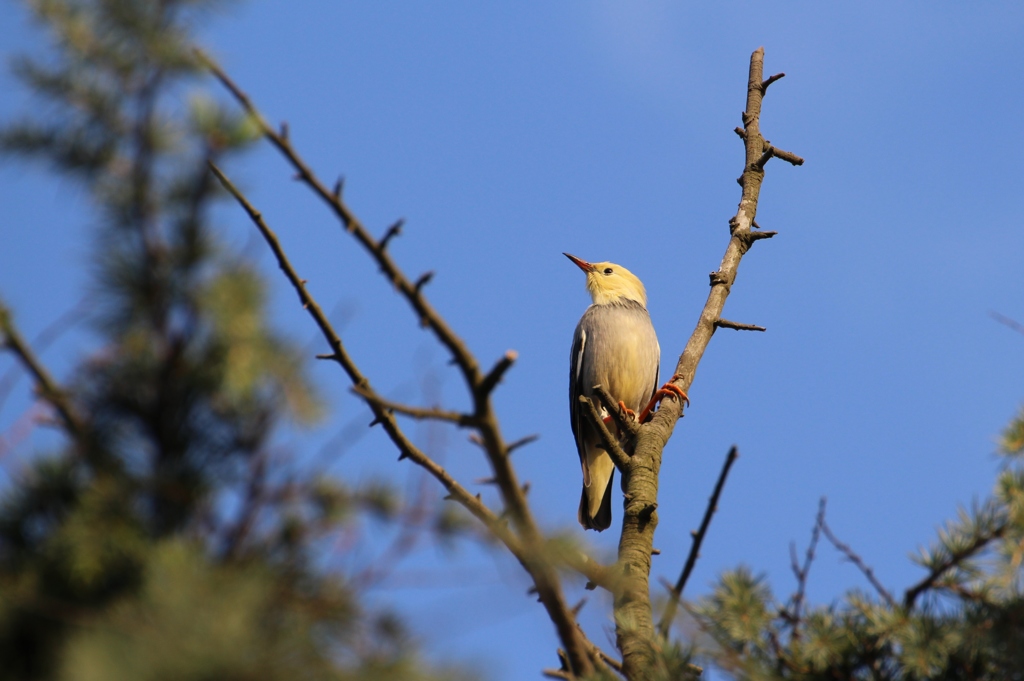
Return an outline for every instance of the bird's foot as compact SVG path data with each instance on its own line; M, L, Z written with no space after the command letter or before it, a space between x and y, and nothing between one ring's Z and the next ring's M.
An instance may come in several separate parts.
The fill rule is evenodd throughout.
M680 378L679 374L674 374L672 378L661 387L654 395L651 400L641 413L638 421L643 424L649 417L656 406L666 397L675 397L683 402L687 406L689 406L689 400L687 394L680 388L672 383Z
M618 403L619 408L620 408L627 418L631 418L636 419L636 413L625 405L624 401L620 400Z

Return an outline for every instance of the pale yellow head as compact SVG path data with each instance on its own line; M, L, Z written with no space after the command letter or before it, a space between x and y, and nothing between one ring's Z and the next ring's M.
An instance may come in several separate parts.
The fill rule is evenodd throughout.
M645 289L641 281L624 267L610 262L590 263L564 252L564 254L586 273L586 288L591 295L594 303L598 305L611 303L619 300L626 299L635 301L646 307L647 299Z

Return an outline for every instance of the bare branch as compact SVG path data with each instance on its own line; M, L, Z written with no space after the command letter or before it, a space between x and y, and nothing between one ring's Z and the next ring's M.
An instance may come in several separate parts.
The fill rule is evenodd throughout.
M539 439L539 434L531 434L512 442L507 445L507 454L510 454L517 449L527 445Z
M635 436L639 430L640 426L636 419L630 419L623 409L623 405L615 401L603 386L597 385L592 388L592 391L599 400L601 404L616 423L617 428L622 432L627 433L631 436Z
M379 248L382 250L386 249L391 239L401 234L402 227L404 226L404 219L399 219L387 229L379 243ZM336 192L334 196L340 196L340 192Z
M632 581L624 596L615 600L615 622L629 622L629 627L616 626L616 635L626 674L630 678L639 677L654 664L656 632L651 609L649 587L651 552L657 519L656 513L658 478L663 450L683 412L683 404L678 400L666 400L650 421L639 430L627 470L622 473L626 501L619 550L619 562ZM722 311L736 278L740 262L753 241L751 226L756 216L760 190L765 172L753 166L764 153L767 144L760 130L760 118L763 95L763 48L751 54L748 76L746 104L742 117L745 155L742 174L738 181L743 190L735 216L730 222L730 239L718 270L711 275L711 288L697 324L677 362L671 384L689 393L699 364L716 329L715 322L722 319Z
M805 595L806 585L811 565L814 559L816 549L825 520L826 498L822 497L819 503L819 507L810 542L807 549L802 567L798 562L795 550L795 545L791 544L791 567L796 578L798 586L797 590L793 597L793 604L791 617L793 639L799 639L799 627L801 620L801 611Z
M418 318L424 320L442 344L449 349L468 382L475 386L480 380L479 368L475 359L462 341L419 292L415 284L410 281L345 203L340 193L336 194L327 188L293 148L288 138L273 129L248 97L213 60L197 49L196 54L199 59L233 96L262 131L264 135L285 157L296 171L297 178L309 186L333 211L341 221L346 231L351 232L377 262L386 277L393 282L414 309Z
M66 393L51 376L46 368L35 355L14 324L10 311L0 302L0 346L13 354L34 379L38 395L51 405L72 437L84 446L88 431L87 423L76 411Z
M737 330L741 330L758 331L762 332L766 331L766 328L761 326L735 322L723 319L720 319L715 322L715 326L719 328L727 328Z
M573 616L565 602L557 573L536 550L542 543L542 537L527 503L525 494L508 459L508 451L501 434L498 420L491 407L489 391L479 389L484 380L475 357L442 317L429 303L420 290L426 279L413 283L349 208L340 195L329 190L293 148L288 139L274 130L241 89L205 54L196 50L197 57L232 94L269 141L279 150L296 171L296 175L327 204L340 220L345 231L353 235L377 263L384 275L405 298L418 318L450 352L455 363L459 367L474 400L474 414L480 418L477 426L482 444L500 489L506 513L511 519L526 550L518 551L517 557L533 579L540 597L567 651L575 672L585 676L593 671L594 664ZM398 428L393 415L380 407L371 405L375 413L375 421L382 423L404 457L413 458L412 450L421 458L426 458L420 450L415 450ZM339 356L339 363L347 362L339 340L332 347ZM353 378L353 384L369 386L368 381L359 373L359 380Z
M435 420L453 423L462 427L474 427L478 421L471 415L437 409L415 407L388 400L382 397L374 391L366 386L354 385L352 391L367 401L385 410L402 414L420 420Z
M884 586L877 580L871 567L865 564L861 557L857 554L847 545L837 539L828 526L826 522L822 519L821 526L821 530L828 540L851 562L861 571L884 600L891 606L895 607L896 603L892 596Z
M800 166L805 162L803 158L791 152L780 149L776 147L772 147L773 151L773 156L785 161L795 166Z
M658 626L660 636L664 639L668 638L672 622L684 589L699 556L700 548L714 514L717 509L719 499L729 472L733 464L738 457L738 449L733 445L728 453L704 514L700 527L693 535L693 541L680 577L671 591L670 598Z
M509 349L484 378L477 388L477 391L480 395L481 399L476 400L478 408L482 405L486 404L486 396L490 394L500 381L503 376L512 365L518 357L517 352Z
M1024 325L1013 319L993 311L988 314L996 321L1019 333L1024 334Z
M769 77L769 78L762 82L761 87L762 93L766 92L769 86L773 83L783 78L786 74L780 72Z

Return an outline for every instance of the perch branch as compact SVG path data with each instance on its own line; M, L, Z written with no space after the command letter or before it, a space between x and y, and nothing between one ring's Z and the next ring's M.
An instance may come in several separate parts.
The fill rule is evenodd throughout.
M627 499L619 545L619 566L630 578L630 585L622 590L614 603L616 623L628 622L629 626L616 626L617 645L622 653L625 673L628 678L640 678L654 665L656 633L650 604L649 581L654 530L657 524L657 500L658 478L663 450L683 412L683 404L678 399L666 399L652 419L639 430L629 465L623 475L623 488ZM753 241L751 227L756 215L764 169L754 166L768 145L760 131L760 113L764 94L763 49L759 48L751 54L741 138L744 144L745 158L739 183L742 189L735 217L730 220L730 239L719 268L711 278L712 285L696 326L677 362L671 383L685 392L689 392L699 364L713 335L736 277L741 260Z

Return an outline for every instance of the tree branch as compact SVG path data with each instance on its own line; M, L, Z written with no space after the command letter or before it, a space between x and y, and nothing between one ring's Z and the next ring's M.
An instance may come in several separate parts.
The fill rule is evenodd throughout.
M811 565L814 559L816 549L825 520L826 498L821 497L815 524L812 530L812 536L807 549L802 568L797 559L795 545L790 544L791 556L791 567L797 582L797 590L793 597L793 606L790 620L792 627L792 637L798 640L800 635L799 628L801 620L801 611L805 595L806 585Z
M872 568L864 563L860 556L853 551L850 547L837 539L828 526L826 522L822 519L821 526L821 530L828 540L851 562L863 573L868 580L889 606L895 607L896 603L893 597L877 579L874 575Z
M33 378L39 396L51 405L72 437L84 446L88 431L88 426L82 417L78 414L64 391L51 376L46 368L35 355L16 327L8 308L0 302L0 346L13 354Z
M340 197L327 193L327 199L342 216L349 232L355 233L377 260L386 274L406 295L415 310L453 354L473 395L475 406L475 423L506 507L519 532L519 537L508 531L503 522L452 478L447 472L411 443L398 426L393 414L376 401L366 400L374 414L374 423L380 423L400 452L400 459L409 458L427 470L445 486L450 496L463 505L501 539L532 577L539 595L577 672L582 675L592 673L594 666L585 638L579 630L575 618L564 599L557 573L541 551L543 540L529 510L525 496L508 459L508 451L490 402L490 393L482 390L484 379L480 377L475 358L421 295L342 203ZM289 262L274 232L267 226L259 213L215 164L210 163L211 170L247 213L274 253L280 266L332 349L331 358L343 368L354 386L372 392L368 379L361 373L347 353L338 335ZM291 148L287 140L272 130L248 100L219 69L208 62L212 70L236 96L250 114L260 122L264 132L300 171L307 183L323 196L322 185ZM490 374L496 383L504 371L500 362ZM515 356L507 353L504 362L510 365Z
M729 472L738 455L737 447L733 446L729 451L707 506L699 529L694 533L691 548L678 581L671 590L670 598L658 626L660 636L664 639L668 638L672 622L686 584L692 572L699 554L700 548L709 526L713 515L717 509L719 499Z
M683 412L683 406L679 400L665 400L650 422L641 427L627 470L622 474L626 501L622 533L619 545L619 569L630 577L630 584L615 601L617 644L622 653L625 672L629 679L648 678L654 663L656 635L651 608L649 588L650 560L657 519L657 494L662 452ZM765 171L755 165L768 146L759 128L763 94L763 49L759 48L751 55L742 133L745 151L744 171L739 180L742 191L736 213L730 222L730 240L718 270L711 277L711 289L696 326L677 362L672 383L684 391L689 391L699 363L709 343L735 280L741 259L755 239L751 227L756 215L760 189Z
M761 326L735 322L723 319L719 319L715 323L716 328L727 328L737 330L741 330L758 331L762 332L766 331L766 328Z
M616 437L611 434L593 402L584 395L580 395L578 399L592 426L597 430L606 451L618 470L623 471L628 464L629 457L621 447Z
M421 408L411 406L385 399L372 390L358 385L353 385L352 391L367 401L375 404L385 410L402 414L418 420L434 420L452 423L462 427L474 427L477 422L474 416L457 412L444 410L436 408Z

